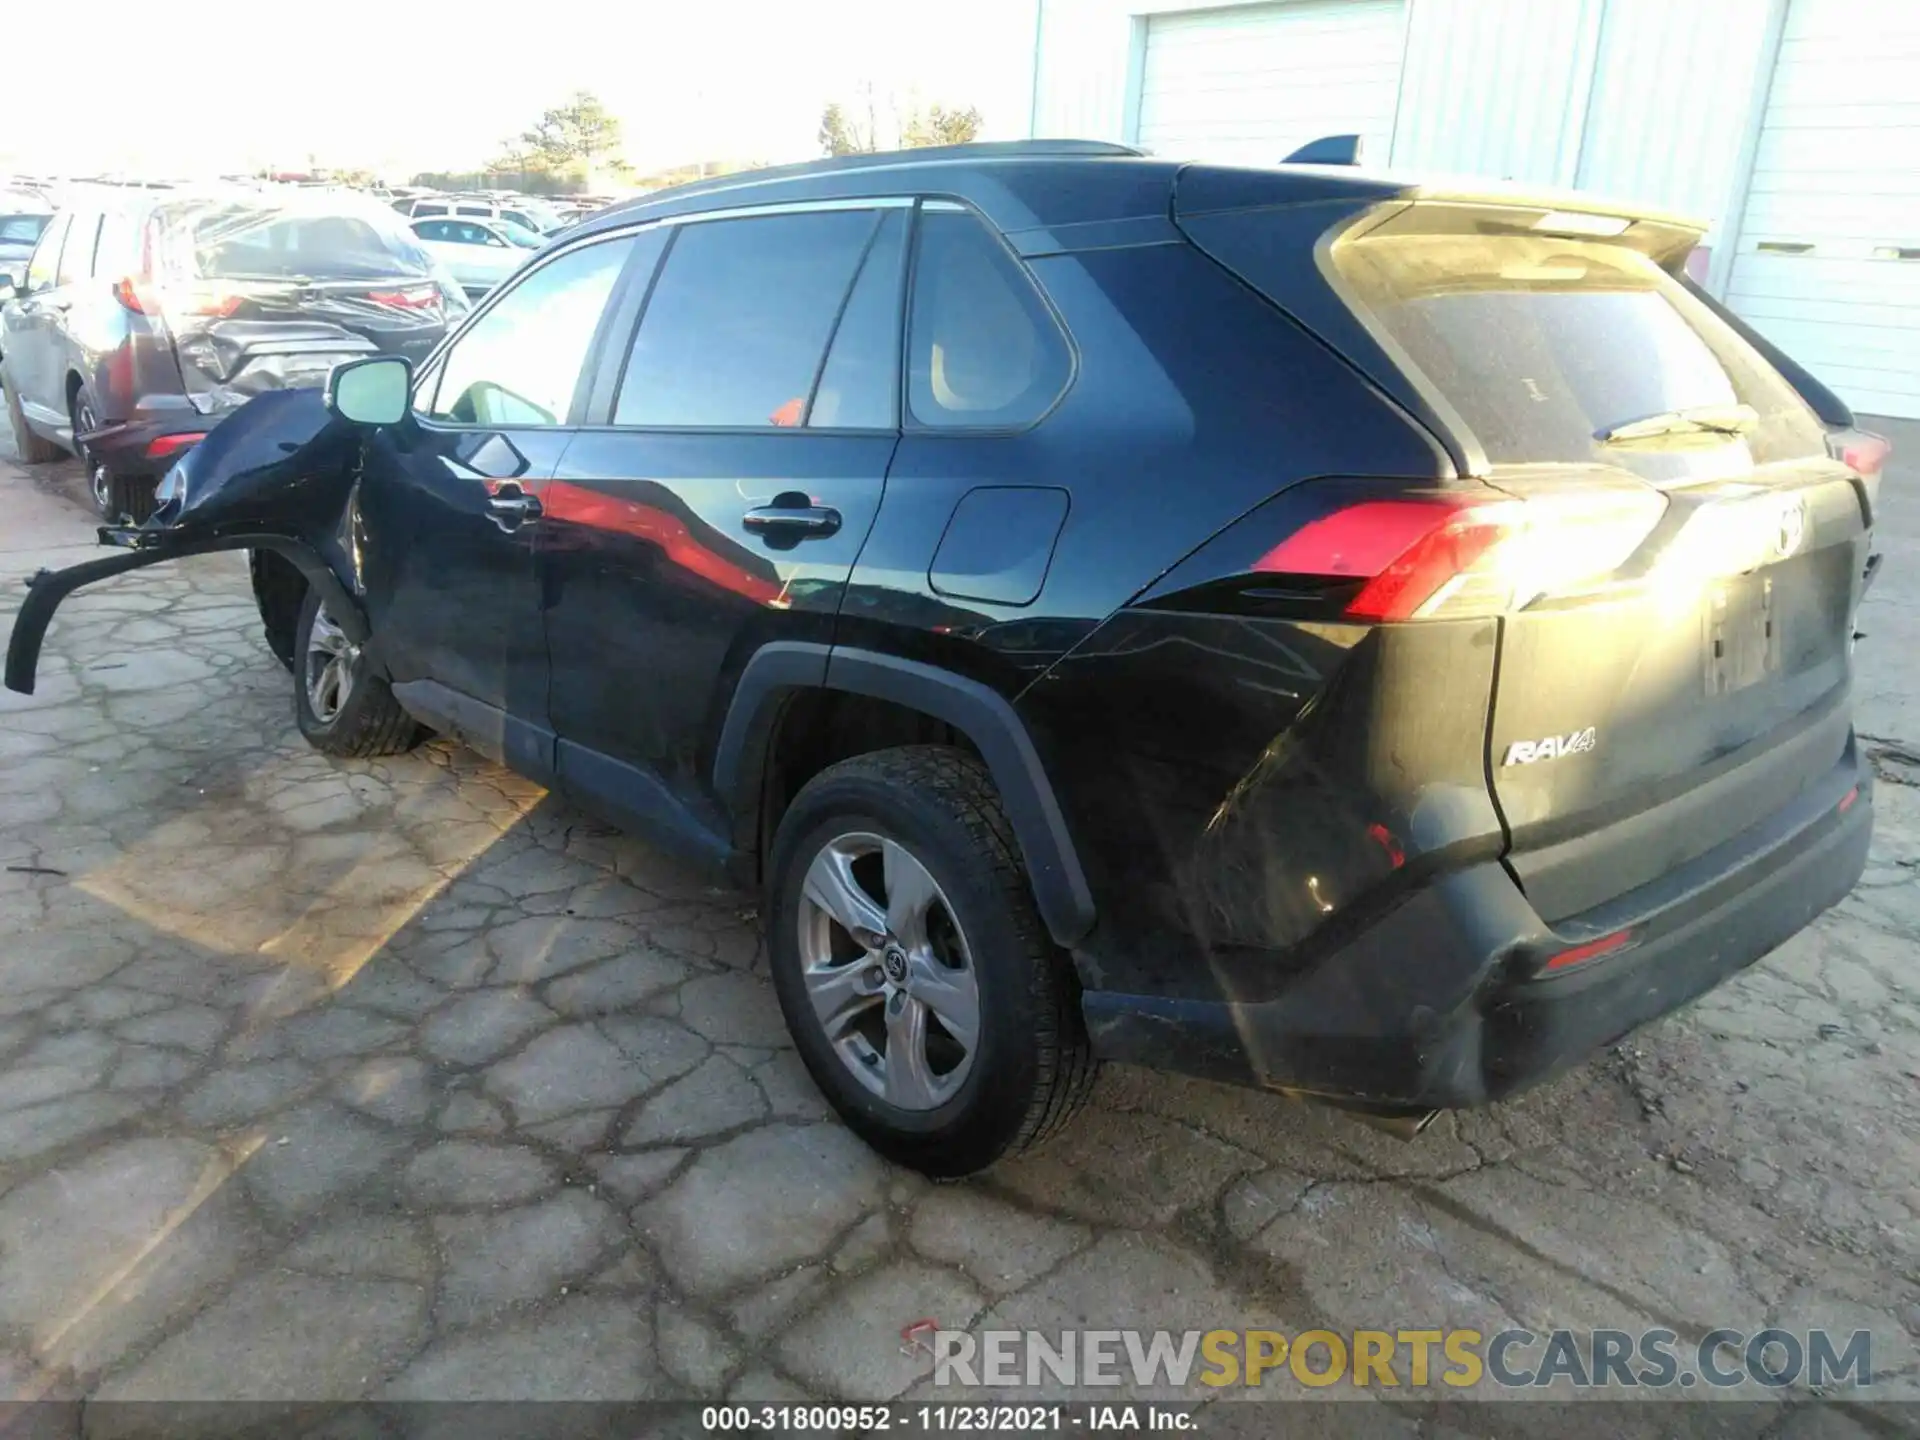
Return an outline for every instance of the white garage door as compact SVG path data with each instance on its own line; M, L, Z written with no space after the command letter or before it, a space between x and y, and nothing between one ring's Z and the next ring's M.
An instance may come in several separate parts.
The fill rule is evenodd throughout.
M1307 141L1334 134L1359 133L1369 163L1385 164L1391 138L1403 47L1403 0L1296 0L1283 3L1151 16L1148 22L1138 115L1137 143L1161 156L1272 165Z
M1862 5L1856 0L1791 0L1729 284L1731 306L1862 413L1920 419L1920 3Z

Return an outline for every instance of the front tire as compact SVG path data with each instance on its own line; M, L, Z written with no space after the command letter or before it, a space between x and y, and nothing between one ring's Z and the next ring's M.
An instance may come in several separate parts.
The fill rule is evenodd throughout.
M1018 851L991 778L978 760L954 748L914 745L857 757L826 769L805 786L782 818L773 847L768 912L774 985L789 1029L814 1080L849 1127L887 1158L941 1180L974 1173L1053 1135L1084 1102L1094 1075L1070 964L1052 944L1036 912Z
M352 643L327 613L318 591L308 590L295 628L294 670L296 718L302 734L315 749L327 754L353 758L366 758L403 753L418 744L425 732L397 703L385 679L375 673L363 649Z

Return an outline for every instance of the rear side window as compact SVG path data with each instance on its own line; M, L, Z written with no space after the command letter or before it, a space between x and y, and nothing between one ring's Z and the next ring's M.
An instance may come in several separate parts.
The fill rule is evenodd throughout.
M445 216L450 212L445 204L422 203L415 205L412 212L415 217L434 216Z
M1648 257L1625 245L1518 235L1405 234L1336 245L1333 260L1361 305L1404 352L1405 360L1458 413L1493 463L1600 463L1673 472L1673 458L1697 451L1723 463L1735 445L1744 445L1753 464L1822 454L1825 440L1816 418L1782 377L1752 348ZM1687 415L1745 431L1737 436L1697 429ZM1666 416L1667 434L1644 434ZM1639 438L1623 438L1629 425L1642 428Z
M455 424L508 427L545 427L565 424L596 330L634 241L629 237L584 246L558 258L525 277L454 342L427 388L434 392L423 408L430 417Z
M53 285L64 239L71 222L71 215L62 214L45 230L29 261L28 286L29 290L40 290Z
M925 427L1010 429L1037 421L1052 405L1071 379L1071 353L1052 316L1023 269L981 219L967 211L927 208L921 214L916 245L914 289L908 337L908 397L913 419Z
M58 284L64 286L87 278L90 274L100 221L98 213L76 216L61 255L58 270Z
M688 224L676 232L634 340L613 416L616 425L748 428L793 427L803 424L829 342L880 217L876 211L835 210Z

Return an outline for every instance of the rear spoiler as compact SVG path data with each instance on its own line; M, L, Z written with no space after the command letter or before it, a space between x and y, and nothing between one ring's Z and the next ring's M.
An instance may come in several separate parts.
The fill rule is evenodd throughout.
M1808 404L1824 424L1832 428L1852 428L1855 423L1853 412L1837 395L1711 295L1688 275L1680 274L1675 277L1691 294L1758 351L1788 382Z

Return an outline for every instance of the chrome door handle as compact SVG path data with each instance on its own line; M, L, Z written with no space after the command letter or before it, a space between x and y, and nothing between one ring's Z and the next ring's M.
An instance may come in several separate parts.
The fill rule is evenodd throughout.
M495 524L504 531L511 531L542 516L543 508L538 498L520 491L515 487L489 496L486 504Z
M742 524L754 533L772 536L783 534L796 537L828 536L837 532L843 522L838 510L823 506L773 506L752 508L743 515Z

